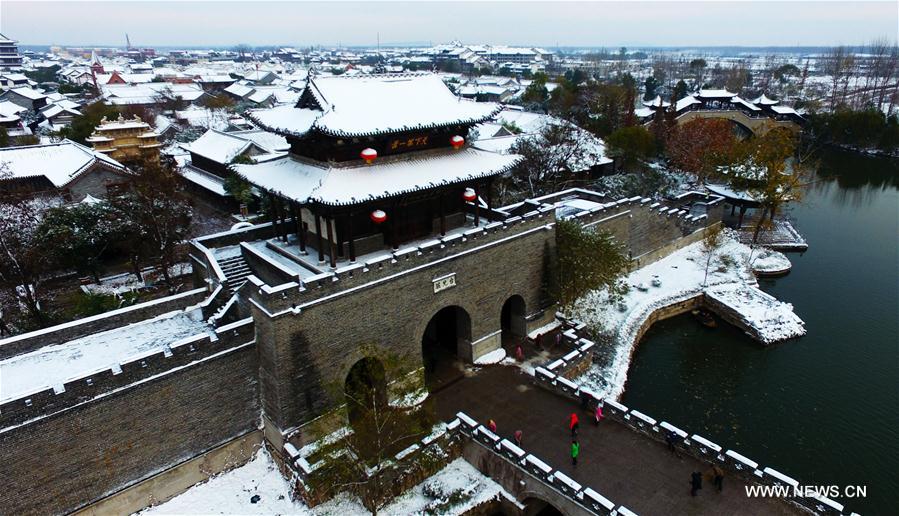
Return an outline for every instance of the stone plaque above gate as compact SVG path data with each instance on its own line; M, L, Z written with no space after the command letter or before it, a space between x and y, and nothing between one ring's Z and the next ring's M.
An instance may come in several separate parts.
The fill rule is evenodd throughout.
M446 275L441 276L432 280L433 283L434 293L438 293L442 291L456 286L456 282L455 273L451 273Z

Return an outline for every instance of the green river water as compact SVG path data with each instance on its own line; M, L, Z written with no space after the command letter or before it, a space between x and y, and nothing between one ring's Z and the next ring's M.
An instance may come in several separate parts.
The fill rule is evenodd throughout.
M809 485L867 486L866 498L837 498L848 510L866 514L899 514L899 160L866 157L851 153L827 151L803 202L790 208L789 215L810 246L804 254L789 253L794 269L785 277L760 281L762 289L793 305L797 314L806 322L807 336L765 348L726 323L713 330L702 327L687 314L657 324L647 333L635 352L622 402L652 416L708 438Z

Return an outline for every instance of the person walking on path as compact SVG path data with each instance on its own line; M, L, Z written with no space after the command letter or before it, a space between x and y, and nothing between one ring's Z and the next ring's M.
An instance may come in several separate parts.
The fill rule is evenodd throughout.
M517 361L519 362L523 362L524 358L522 346L520 342L516 345L515 352L515 356Z
M571 446L571 454L573 467L577 467L577 460L579 453L579 444L577 440L573 438Z
M602 407L598 402L594 413L595 420L595 424L598 426L600 422L604 417L602 410Z
M693 472L691 475L691 496L694 497L697 495L697 491L702 488L702 474L699 472Z
M517 446L521 447L522 443L522 431L520 430L516 430L514 434L514 438Z
M721 468L714 464L713 464L708 473L712 480L717 492L722 492L723 488L723 482L724 472Z
M672 452L673 454L678 455L676 450L675 445L677 438L677 434L671 430L668 430L665 435L665 438L667 445L668 450Z
M576 413L571 413L570 417L569 426L571 433L572 438L576 438L579 425L578 417Z
M494 420L490 419L488 422L488 426L489 430L495 434L496 434L497 430L497 426Z

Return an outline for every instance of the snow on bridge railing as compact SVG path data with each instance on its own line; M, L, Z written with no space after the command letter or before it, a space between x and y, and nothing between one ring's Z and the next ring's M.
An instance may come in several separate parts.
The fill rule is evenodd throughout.
M251 317L216 328L212 334L204 333L177 340L166 346L131 356L117 363L105 368L83 373L66 380L62 385L42 387L34 391L0 401L0 429L16 425L92 399L104 393L123 388L155 376L167 373L221 353L229 351L252 342L254 338L254 325Z
M447 426L450 432L457 433L482 446L497 456L536 478L552 489L590 512L603 515L615 514L616 505L590 487L585 487L532 454L505 439L501 439L484 426L477 423L463 412L458 412L454 421ZM623 514L624 507L617 506L618 513Z
M631 409L613 399L605 399L588 389L579 386L550 369L551 364L535 367L533 380L540 386L569 398L592 411L598 405L602 407L604 416L654 440L671 444L685 453L701 461L717 465L749 483L767 485L794 486L799 485L797 481L769 467L760 467L759 463L733 450L727 449L697 434L692 435L668 422L660 422L641 412ZM820 514L841 514L843 509L842 505L826 497L814 496L806 496L800 491L792 494L787 500ZM558 315L565 327L574 328L582 325L578 321L566 319ZM571 334L567 331L562 334L566 340L572 340Z

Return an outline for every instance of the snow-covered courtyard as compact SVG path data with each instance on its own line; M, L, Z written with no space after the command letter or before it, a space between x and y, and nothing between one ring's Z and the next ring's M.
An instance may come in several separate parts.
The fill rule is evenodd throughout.
M804 322L793 312L791 304L782 302L759 290L752 270L756 265L756 258L761 257L765 266L772 264L782 267L790 262L779 252L754 250L739 242L733 233L726 231L723 236L723 243L715 250L709 266L706 280L706 256L702 254L702 242L694 243L658 261L630 273L626 279L629 289L620 303L612 303L605 292L592 292L580 299L566 315L584 322L610 346L609 357L602 365L595 364L576 381L604 397L616 399L623 393L632 354L636 346L641 326L656 310L706 294L740 314L744 321L765 344L805 334Z
M370 514L356 498L341 494L324 504L311 509L301 502L292 501L290 497L290 485L280 473L266 450L262 448L249 463L219 475L162 504L140 512L141 515L250 514L265 514L335 516ZM391 515L441 514L460 514L477 505L502 496L505 492L497 483L483 475L462 459L456 459L439 472L397 498L381 510L380 514ZM461 501L455 504L447 503L450 496Z

